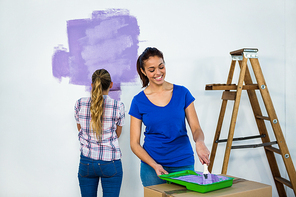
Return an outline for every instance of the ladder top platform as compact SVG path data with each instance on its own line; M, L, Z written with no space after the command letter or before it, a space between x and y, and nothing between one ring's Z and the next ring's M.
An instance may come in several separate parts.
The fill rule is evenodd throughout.
M244 49L240 49L235 51L230 52L231 55L241 55L245 52L258 52L258 49L256 48L242 48Z

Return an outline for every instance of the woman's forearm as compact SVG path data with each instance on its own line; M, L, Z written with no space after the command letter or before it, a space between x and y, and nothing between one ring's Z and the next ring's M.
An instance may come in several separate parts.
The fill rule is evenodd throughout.
M156 163L157 164L154 159L152 159L148 153L146 151L140 144L136 143L131 143L131 148L134 154L141 160L152 167L153 168L155 168Z
M141 145L140 143L141 129L142 121L132 116L131 115L130 132L130 145L133 152L138 158L150 166L154 169L157 175L165 174L169 173L167 171L163 169L163 167L154 160L146 151Z
M150 156L143 148L140 144L131 144L131 148L135 155L144 162L153 168L158 176L164 174L168 174L168 173L163 167L163 166L159 164L152 158Z

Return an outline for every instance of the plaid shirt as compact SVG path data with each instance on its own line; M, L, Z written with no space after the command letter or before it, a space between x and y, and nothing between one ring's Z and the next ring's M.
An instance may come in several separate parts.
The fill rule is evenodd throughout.
M90 112L91 98L82 98L77 101L75 105L75 118L77 123L81 125L81 129L78 135L81 147L80 150L83 155L90 158L97 160L102 160L107 161L116 160L120 159L122 155L118 142L118 138L116 132L116 126L123 126L125 117L125 108L123 103L116 100L112 99L107 95L103 95L104 99L103 110L102 130L103 130L101 143L97 139L93 132L90 128L90 123L91 117Z

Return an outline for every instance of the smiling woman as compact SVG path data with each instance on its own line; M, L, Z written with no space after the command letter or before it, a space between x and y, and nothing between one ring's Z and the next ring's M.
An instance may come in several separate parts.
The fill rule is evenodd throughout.
M141 165L141 170L140 174L143 186L154 185L164 183L158 176L162 174L166 174L183 170L194 170L194 155L187 132L185 121L185 117L189 124L196 146L196 151L202 164L209 163L208 157L210 153L204 143L204 135L199 123L193 102L195 100L187 88L183 86L173 84L165 81L166 71L163 54L156 48L148 47L139 57L137 61L137 70L145 89L135 96L132 101L129 113L131 117L130 126L130 143L132 151L142 160ZM140 144L141 128L142 123L146 126L145 133L145 142L142 147Z

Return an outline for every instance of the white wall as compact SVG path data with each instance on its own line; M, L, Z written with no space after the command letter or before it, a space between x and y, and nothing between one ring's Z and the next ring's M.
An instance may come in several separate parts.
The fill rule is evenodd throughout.
M296 96L295 85L296 21L296 2L292 0L234 1L200 1L193 0L183 1L155 0L145 1L127 0L123 1L115 0L104 1L92 0L83 1L75 0L56 1L52 0L37 1L31 0L0 0L0 7L0 70L1 76L0 81L1 129L0 196L10 197L14 196L31 197L47 196L51 197L80 196L77 175L79 156L79 146L73 113L73 105L78 98L89 94L84 87L69 84L68 79L64 79L60 82L52 76L51 61L54 47L58 44L67 45L66 21L79 18L89 18L92 11L110 8L124 8L129 10L131 15L136 16L140 28L139 54L148 46L155 46L164 52L167 68L167 81L188 87L196 99L195 106L206 137L206 143L210 151L215 130L221 102L221 91L204 91L205 85L211 83L225 83L230 65L230 51L246 47L255 47L259 49L259 60L285 137L295 166L296 164L295 130L296 125L294 100ZM232 150L227 174L271 185L273 186L273 195L278 197L263 149ZM124 178L120 197L144 196L139 176L139 160L129 149L129 119L128 115L120 142L123 154ZM245 93L243 93L235 133L236 137L257 134L257 128ZM132 97L141 90L140 82L136 85L126 84L122 86L122 99L128 112ZM221 173L225 145L220 145L212 173ZM226 118L222 136L227 136L229 119ZM195 162L196 170L202 171L201 163ZM287 177L283 164L279 164L284 177ZM287 191L289 196L295 196L289 187ZM230 107L226 115L230 116Z

